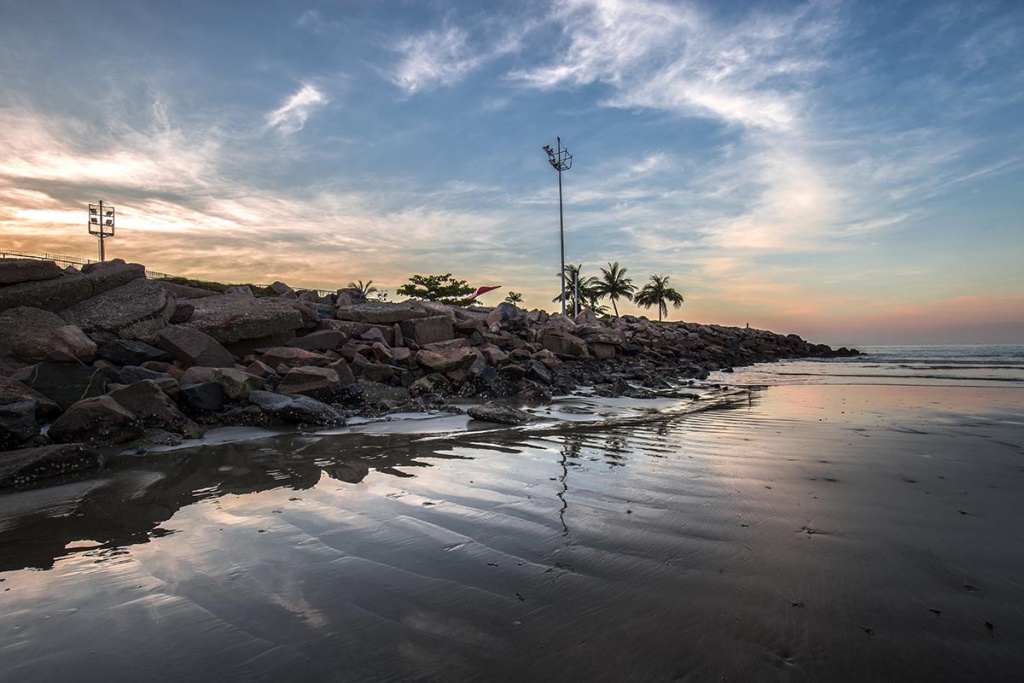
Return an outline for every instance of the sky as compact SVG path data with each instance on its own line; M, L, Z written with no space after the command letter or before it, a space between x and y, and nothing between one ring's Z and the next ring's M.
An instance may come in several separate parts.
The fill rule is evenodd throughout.
M662 274L687 300L671 319L771 329L830 344L913 343L1024 343L1024 2L914 0L696 1L609 0L418 2L355 0L308 2L5 0L0 3L0 250L97 258L97 240L86 233L86 204L103 199L117 209L116 235L105 243L107 256L145 264L151 271L208 279L334 289L361 279L393 292L413 274L449 273L474 285L502 285L481 300L493 305L510 291L522 292L525 306L557 310L559 251L558 176L541 147L561 139L574 158L563 178L566 263L581 264L585 276L616 260L639 285ZM621 313L657 315L623 302Z

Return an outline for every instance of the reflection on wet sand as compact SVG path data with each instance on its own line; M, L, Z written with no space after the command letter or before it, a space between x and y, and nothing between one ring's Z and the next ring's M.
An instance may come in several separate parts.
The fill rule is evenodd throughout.
M77 670L77 680L718 680L1006 680L1024 665L1017 643L1024 637L1024 549L1016 542L1024 516L1017 502L1024 491L1021 436L1005 418L1024 415L1024 404L996 391L967 428L946 422L932 408L932 393L903 393L903 410L880 415L843 401L844 388L785 387L745 394L724 410L613 424L457 434L291 436L171 453L60 487L5 495L0 540L7 569L0 576L0 653L13 680L43 682ZM53 567L43 573L14 567Z

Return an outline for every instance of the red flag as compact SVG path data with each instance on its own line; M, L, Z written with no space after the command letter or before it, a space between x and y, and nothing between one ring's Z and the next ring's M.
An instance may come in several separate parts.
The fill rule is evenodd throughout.
M474 300L478 297L486 293L497 289L501 287L500 285L498 286L482 286L477 289L475 293L468 297L469 300Z

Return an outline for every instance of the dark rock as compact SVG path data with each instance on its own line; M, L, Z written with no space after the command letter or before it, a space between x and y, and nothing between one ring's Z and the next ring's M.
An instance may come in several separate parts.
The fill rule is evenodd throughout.
M229 367L235 367L234 357L214 339L199 330L183 326L170 326L158 333L156 341L159 347L167 351L184 366Z
M345 423L345 417L331 406L304 395L285 396L265 391L253 391L249 396L249 401L276 418L285 422L300 423L325 426L340 425Z
M176 306L173 314L168 321L168 324L181 324L191 320L195 312L195 307L191 302L180 299L176 301Z
M371 329L376 329L380 330L386 343L390 346L394 346L394 325L372 325L374 324L337 320L321 320L319 326L322 329L332 329L342 332L349 340L362 334Z
M478 357L475 349L469 348L456 348L445 351L436 351L428 349L421 349L415 357L417 363L430 371L443 374L468 368Z
M126 366L120 370L118 377L119 383L128 385L145 380L155 380L172 378L169 374L152 370L139 366Z
M103 395L110 378L106 371L83 365L43 362L29 368L26 374L25 385L37 391L56 403L65 410L81 399Z
M387 344L387 339L382 330L376 327L372 327L358 335L358 338L371 344L378 343Z
M367 299L363 291L357 288L344 288L337 290L335 297L337 305L344 305L363 304L367 303Z
M190 299L205 298L213 296L221 296L220 292L184 285L178 284L163 280L153 280L156 282L170 293L175 296L180 306L183 299Z
M147 427L169 430L180 434L188 438L199 438L201 431L196 424L187 418L153 380L143 380L112 391L109 396L131 413Z
M134 439L141 435L143 430L142 425L135 415L109 396L104 395L81 400L70 406L50 427L49 436L56 443L87 442L103 442L118 443Z
M230 344L244 340L261 338L284 333L292 333L297 329L303 328L305 323L302 313L296 308L297 302L271 298L256 298L235 294L226 294L222 296L193 300L195 311L187 326L203 332L222 344Z
M317 330L301 337L297 337L288 342L287 346L314 351L323 351L336 349L342 345L345 341L346 337L341 331L335 330Z
M144 266L136 264L127 264L122 260L116 259L102 264L93 264L83 267L82 272L74 271L62 271L61 276L51 279L21 283L0 287L0 311L20 306L27 306L52 311L59 311L104 292L145 276Z
M0 451L16 448L40 433L40 429L36 419L36 402L30 399L24 399L16 402L0 405Z
M351 364L351 369L354 374L367 380L378 383L386 383L391 381L394 376L394 369L389 365L372 361L360 355L355 357Z
M96 341L105 342L120 338L127 339L150 339L160 330L166 327L175 310L176 304L174 297L157 283L144 279L138 279L96 295L61 311L61 316L70 323L77 325Z
M0 405L4 405L29 400L35 403L35 414L37 418L56 415L62 410L58 404L45 396L20 382L9 378L0 377Z
M53 279L61 276L61 271L55 262L32 259L0 259L0 286L3 286L25 282Z
M340 385L344 386L355 383L355 377L348 363L345 359L340 359L326 366L338 374Z
M454 338L454 327L452 319L446 316L430 316L417 319L407 320L400 323L403 339L412 340L421 346L432 343L450 340Z
M239 296L247 298L255 298L255 295L251 287L244 285L236 285L225 288L225 295L232 296Z
M318 365L323 367L331 361L324 355L303 349L291 347L272 347L264 350L259 359L262 362L273 368L277 367L282 364L292 367Z
M467 411L468 415L475 420L512 425L520 425L537 419L530 414L507 405L491 402L482 405L470 407Z
M10 452L0 453L0 487L6 487L26 485L45 478L54 477L81 470L101 467L104 462L103 455L81 443L71 443L33 448Z
M15 348L30 349L34 346L39 344L41 339L47 338L59 328L67 324L65 320L56 314L46 310L25 306L19 306L0 312L0 356L11 356ZM38 362L41 358L29 362Z
M137 340L117 339L101 345L96 353L98 357L120 366L139 366L148 361L159 361L163 362L171 360L171 356L166 352L151 345Z
M184 385L180 388L187 403L193 410L204 412L215 412L222 409L226 401L226 395L222 385L214 381L209 381L194 384Z
M280 394L291 395L298 394L321 398L327 398L332 396L336 393L340 386L338 373L333 369L322 367L307 366L292 369L282 378L276 389Z

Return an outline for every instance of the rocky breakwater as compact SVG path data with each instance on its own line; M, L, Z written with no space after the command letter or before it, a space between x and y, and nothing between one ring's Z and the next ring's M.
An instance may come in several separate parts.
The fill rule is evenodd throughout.
M76 269L40 261L0 260L0 486L18 485L100 464L117 451L144 452L147 444L174 444L216 425L341 425L351 416L442 407L450 397L487 399L513 396L539 402L589 384L600 394L643 396L666 385L664 377L701 378L712 370L776 359L854 353L764 331L682 323L656 323L630 316L601 320L588 310L573 318L537 310L523 311L506 302L494 308L448 306L430 302L368 303L358 290L342 289L328 297L274 283L271 296L256 296L246 287L232 287L224 293L146 278L144 266L117 260Z

